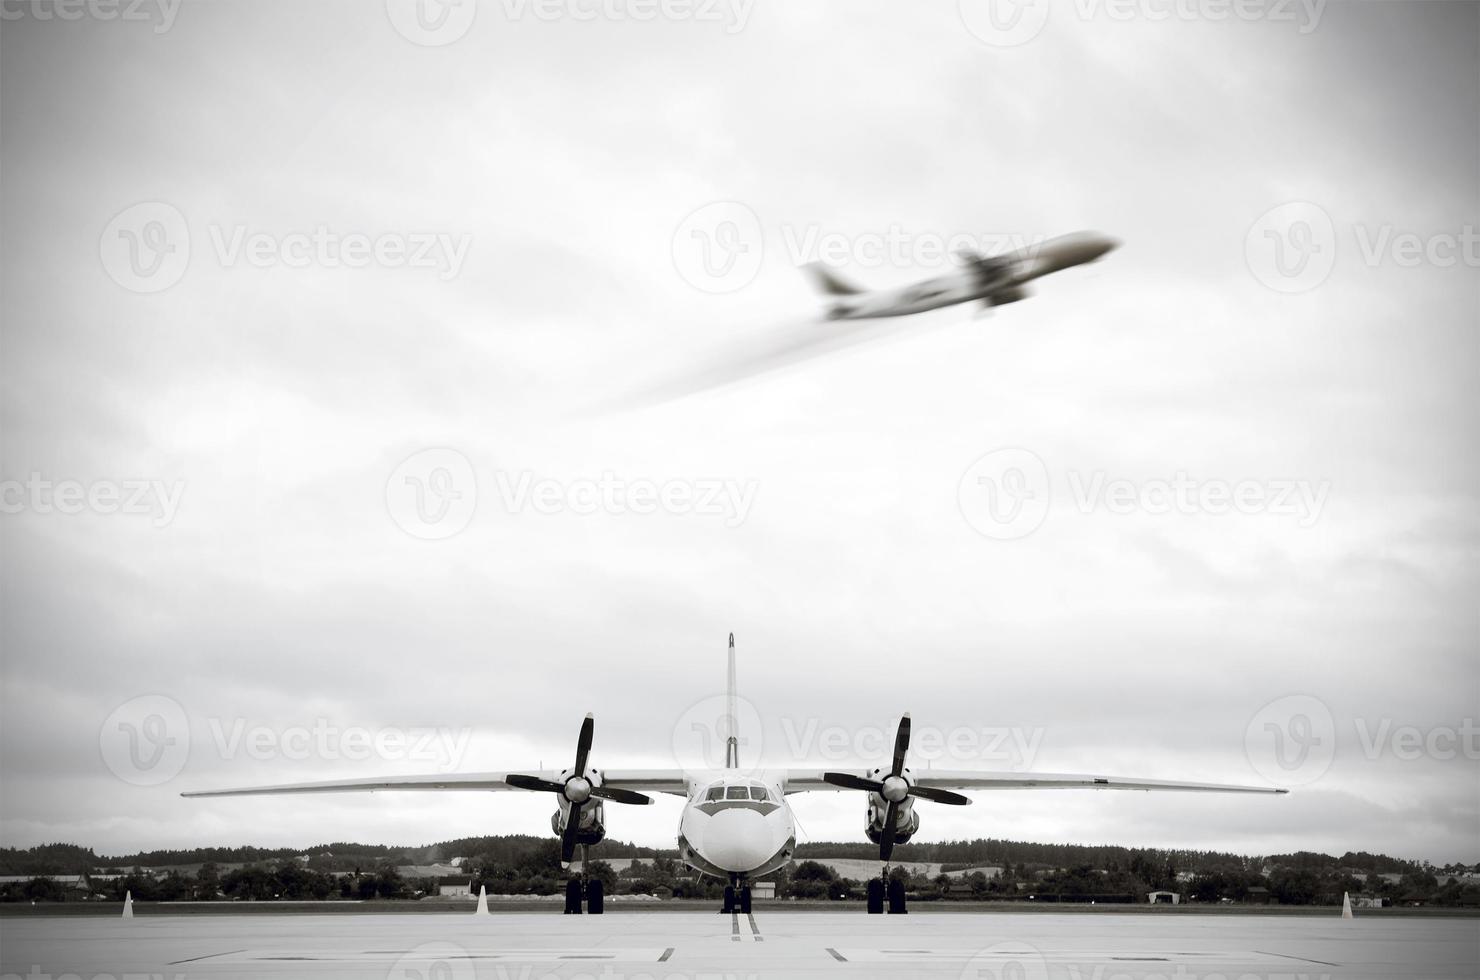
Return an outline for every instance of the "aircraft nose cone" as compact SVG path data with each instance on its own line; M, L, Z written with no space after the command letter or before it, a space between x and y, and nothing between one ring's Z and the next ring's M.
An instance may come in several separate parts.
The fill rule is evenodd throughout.
M764 816L752 810L739 808L719 811L710 818L704 828L703 838L692 842L703 857L723 870L735 872L747 872L759 867L775 852L769 828Z

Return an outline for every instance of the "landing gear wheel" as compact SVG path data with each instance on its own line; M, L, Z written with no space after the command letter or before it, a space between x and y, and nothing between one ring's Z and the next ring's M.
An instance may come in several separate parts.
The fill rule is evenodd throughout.
M867 889L867 914L884 914L884 899L885 887L882 880L877 878L868 880Z
M752 891L750 887L746 886L741 889L739 895L739 913L746 915L750 915L752 910Z
M897 879L891 879L887 885L888 907L889 914L907 914L905 887L904 883Z
M604 914L604 889L603 882L598 878L591 878L587 884L586 895L587 912L593 915Z
M567 882L566 889L564 915L581 914L582 894L581 883L579 879L573 878Z
M724 890L722 914L730 914L735 911L736 903L736 889L732 886L727 885Z

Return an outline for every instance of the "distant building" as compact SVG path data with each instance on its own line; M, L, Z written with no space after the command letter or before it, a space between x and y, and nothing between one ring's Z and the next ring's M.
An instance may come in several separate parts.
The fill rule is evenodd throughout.
M1169 891L1153 891L1148 893L1147 897L1150 904L1165 904L1180 905L1180 896L1178 893Z
M1267 888L1260 886L1256 886L1248 888L1245 901L1254 904L1269 904L1270 900L1270 894Z
M437 887L437 896L442 897L465 897L469 898L473 896L472 884L471 880L459 878L447 878L439 881Z
M751 887L752 895L753 899L774 899L776 896L776 883L773 881L763 881L753 883Z

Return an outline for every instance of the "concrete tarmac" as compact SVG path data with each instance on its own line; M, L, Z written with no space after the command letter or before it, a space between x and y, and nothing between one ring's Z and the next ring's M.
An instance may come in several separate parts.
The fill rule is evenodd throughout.
M1439 980L1480 978L1480 919L1376 916L1345 921L1337 917L1248 915L1046 914L912 911L909 916L869 916L859 911L799 912L760 906L752 917L645 909L570 917L547 913L371 914L140 915L134 919L31 916L0 918L0 972L4 978L246 978L373 978L377 980L544 980L552 977L615 980L836 976L986 978L994 980L1290 980L1332 978Z

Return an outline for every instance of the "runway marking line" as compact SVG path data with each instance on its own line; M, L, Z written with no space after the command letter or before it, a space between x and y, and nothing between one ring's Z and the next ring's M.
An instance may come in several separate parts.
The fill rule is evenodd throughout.
M835 959L840 962L849 962L846 958L834 948L826 948L826 951Z
M1270 955L1312 964L1331 966L1342 966L1343 964L1334 963L1279 953L1254 950L1253 952L1263 955Z
M675 947L667 947L658 959L658 962L666 962L675 951Z
M731 937L733 942L740 942L741 938L739 934L739 921L738 912L732 912L732 933Z
M759 942L763 942L764 938L761 934L755 918L752 913L746 913L752 933L754 941Z
M232 955L237 953L241 953L247 951L245 949L209 954L180 960L169 963L166 965L179 965L189 963L197 962L219 956Z

